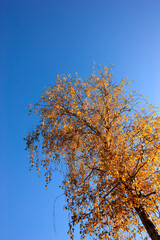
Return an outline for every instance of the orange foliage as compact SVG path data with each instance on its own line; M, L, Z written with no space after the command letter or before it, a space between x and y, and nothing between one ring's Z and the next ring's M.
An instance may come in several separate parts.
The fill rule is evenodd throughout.
M77 74L73 79L71 75L65 76L57 76L57 82L55 86L51 86L41 97L40 102L35 105L33 109L40 117L40 122L32 132L30 132L26 138L27 147L30 152L31 166L36 165L38 172L42 165L46 170L45 174L47 184L51 180L53 168L61 161L65 162L67 168L65 180L63 183L67 203L66 207L71 213L70 228L69 233L72 239L74 237L74 225L80 223L80 231L82 239L87 235L92 235L94 239L136 239L137 234L141 234L144 229L134 208L142 207L158 228L159 224L157 214L158 204L160 201L160 181L159 166L160 144L160 119L152 105L148 104L142 95L135 91L128 90L129 83L123 79L119 84L113 83L111 70L106 67L96 73L93 73L88 80L82 81Z

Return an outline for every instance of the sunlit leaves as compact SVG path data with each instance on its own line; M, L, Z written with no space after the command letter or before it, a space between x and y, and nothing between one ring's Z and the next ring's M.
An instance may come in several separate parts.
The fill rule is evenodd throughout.
M160 119L157 115L153 106L148 104L142 95L135 91L127 89L130 84L123 79L119 84L113 82L111 70L106 67L96 73L94 72L88 80L82 81L77 74L73 79L71 75L65 76L57 76L57 83L45 91L41 98L40 102L35 105L33 109L40 117L40 122L32 132L30 132L26 138L27 147L30 151L31 167L35 164L39 172L42 166L46 170L45 174L47 183L51 180L53 170L56 170L60 161L65 163L67 169L63 186L65 192L67 204L66 207L71 213L70 225L69 235L73 238L75 224L80 223L80 231L82 239L89 234L95 239L134 239L137 234L141 234L144 229L139 222L135 209L142 206L158 227L157 207L160 200L160 181L159 166L160 144Z

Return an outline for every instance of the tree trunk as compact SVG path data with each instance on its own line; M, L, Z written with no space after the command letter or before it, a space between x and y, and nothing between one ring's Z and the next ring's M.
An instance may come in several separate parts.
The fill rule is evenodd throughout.
M160 240L160 235L159 235L157 230L152 222L148 217L146 212L145 211L143 207L135 207L135 209L141 220L148 234L152 240Z

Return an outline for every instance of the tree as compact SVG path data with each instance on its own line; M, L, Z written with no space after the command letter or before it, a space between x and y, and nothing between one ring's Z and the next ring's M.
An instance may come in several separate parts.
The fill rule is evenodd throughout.
M159 212L158 205L160 201L160 179L159 168L160 146L160 118L152 105L148 103L142 95L136 91L127 89L130 84L124 79L117 85L112 79L112 69L105 67L102 69L93 73L89 79L82 81L77 74L73 78L69 75L57 76L57 80L56 85L47 89L41 97L40 102L34 105L33 109L40 117L40 121L33 131L29 132L26 138L27 148L30 152L31 167L35 164L38 172L41 166L45 168L46 184L51 180L53 171L57 169L60 162L65 162L66 169L65 178L62 184L66 198L66 208L70 211L71 215L69 226L69 233L72 240L74 236L74 226L79 223L81 238L84 239L86 235L92 235L94 239L135 239L139 233L143 239L143 232L146 231L152 240L160 239L158 229L160 222L158 215Z

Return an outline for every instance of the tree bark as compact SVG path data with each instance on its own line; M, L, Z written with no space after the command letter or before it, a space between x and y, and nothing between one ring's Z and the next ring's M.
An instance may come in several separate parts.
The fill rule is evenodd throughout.
M141 220L148 234L152 240L160 240L160 235L159 235L157 230L152 222L148 217L146 212L145 211L143 207L135 207L135 209Z

